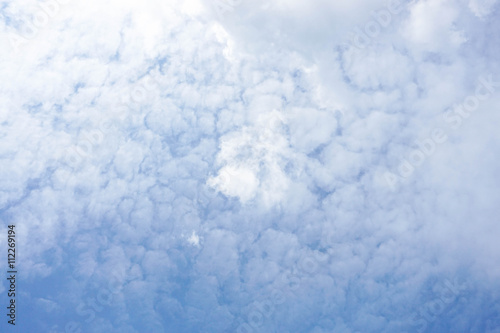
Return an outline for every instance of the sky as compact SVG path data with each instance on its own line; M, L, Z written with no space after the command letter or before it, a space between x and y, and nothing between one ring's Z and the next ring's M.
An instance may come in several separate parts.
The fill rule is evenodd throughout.
M500 193L500 112L500 4L495 0L338 0L162 0L87 0L0 0L0 235L2 277L7 275L7 225L15 225L17 258L16 326L7 323L9 280L1 278L1 332L80 333L192 332L281 333L457 332L500 333Z

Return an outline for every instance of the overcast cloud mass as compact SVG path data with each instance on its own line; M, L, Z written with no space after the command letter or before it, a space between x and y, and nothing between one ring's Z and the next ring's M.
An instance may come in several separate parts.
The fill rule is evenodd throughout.
M0 245L2 276L7 275L7 225L16 224L18 281L16 327L7 323L9 280L1 278L1 332L165 332L310 333L427 332L500 333L500 131L500 6L496 0L331 1L323 0L149 0L145 1L4 0L0 1Z

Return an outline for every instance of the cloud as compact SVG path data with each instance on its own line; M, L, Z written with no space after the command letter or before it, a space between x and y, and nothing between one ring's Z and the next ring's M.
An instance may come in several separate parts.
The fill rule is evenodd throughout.
M498 304L497 205L497 96L494 92L456 129L448 126L442 115L475 91L478 78L491 73L494 83L499 79L493 2L406 1L362 48L352 41L353 33L375 23L388 4L381 1L362 2L294 1L220 2L227 10L221 13L205 1L186 1L60 3L56 14L28 38L22 35L42 8L36 2L8 2L1 8L2 107L0 111L0 217L19 228L22 304L30 304L30 319L24 318L24 330L62 332L73 325L83 331L104 332L221 332L228 331L361 332L476 331L493 332L499 317ZM444 128L449 138L393 191L383 175L394 170L436 128ZM11 44L13 33L23 38L21 44Z
M469 2L469 7L472 12L479 18L483 18L490 14L497 1L495 0L486 0L484 1L472 0L470 1Z

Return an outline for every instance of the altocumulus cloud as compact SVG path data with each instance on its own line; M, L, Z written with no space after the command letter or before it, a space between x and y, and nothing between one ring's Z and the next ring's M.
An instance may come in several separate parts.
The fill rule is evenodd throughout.
M0 219L18 228L20 283L19 327L26 332L496 332L500 326L499 290L500 233L498 200L500 139L497 128L500 85L498 5L496 1L329 1L146 1L25 1L3 1L0 11L2 76L0 100ZM401 163L439 127L448 138L406 177L400 177L395 187L386 174L397 174ZM482 79L489 79L493 90L456 127L447 122L456 105L473 96Z

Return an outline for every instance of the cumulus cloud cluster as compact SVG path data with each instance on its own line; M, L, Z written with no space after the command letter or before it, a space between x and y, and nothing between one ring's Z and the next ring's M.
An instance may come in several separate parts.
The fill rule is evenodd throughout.
M500 138L498 132L500 89L498 5L495 0L445 1L280 1L111 1L4 1L0 10L1 103L0 114L0 216L3 232L10 223L19 229L20 325L25 332L496 332L500 326L499 289L498 203ZM456 110L488 80L490 93L466 114ZM447 139L426 150L425 145L438 128ZM459 115L461 126L451 126L450 117ZM421 162L411 157L421 150Z

